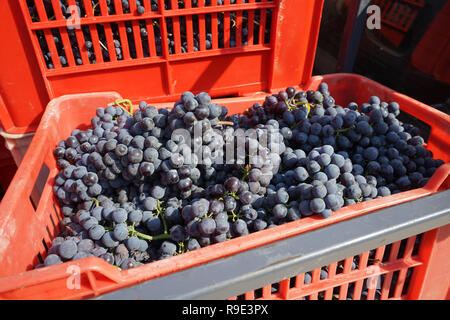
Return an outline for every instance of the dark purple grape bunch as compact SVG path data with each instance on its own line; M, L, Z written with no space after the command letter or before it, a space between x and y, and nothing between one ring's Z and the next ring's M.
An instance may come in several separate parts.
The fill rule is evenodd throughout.
M194 126L198 123L204 127L208 127L217 125L221 119L225 117L228 112L227 108L225 106L221 106L215 103L211 103L211 98L209 94L205 92L202 92L196 95L188 91L183 93L180 100L176 102L169 116L169 124L172 129L181 128L190 128ZM209 121L210 126L206 125Z
M434 173L444 162L433 158L432 152L426 149L418 127L399 121L400 107L397 102L383 102L376 96L370 97L368 101L360 106L354 102L350 102L346 108L336 104L334 98L330 95L327 83L321 83L317 90L295 91L292 87L278 93L267 96L263 105L267 118L276 120L280 131L288 148L303 150L307 155L312 149L327 145L332 146L336 152L351 160L353 165L352 173L356 176L375 177L377 188L382 188L384 196L389 193L383 187L387 187L391 193L401 192L412 188L423 187ZM248 119L257 119L260 115L256 112L257 117Z
M298 209L300 217L307 217L314 214L319 215L324 218L331 216L332 212L338 211L344 204L344 200L342 192L343 188L339 180L342 173L349 172L352 170L351 161L334 152L333 146L325 145L314 149L307 156L303 150L299 149L294 150L290 149L283 157L283 162L284 172L280 173L274 177L274 182L277 193L281 189L285 190L295 202L289 206Z
M327 218L341 207L423 186L444 161L433 159L433 154L424 147L424 141L418 129L399 120L400 108L396 102L384 103L376 96L360 106L352 102L345 108L335 104L323 82L316 91L297 91L291 87L274 95L268 95L262 105L256 103L243 114L228 115L227 107L214 104L207 93L185 92L171 110L158 109L142 101L136 111L113 105L98 109L87 130L76 129L54 149L54 153L60 172L55 176L54 192L64 218L61 224L62 232L53 242L48 255L39 267L87 257L98 257L123 269L161 259L313 215Z

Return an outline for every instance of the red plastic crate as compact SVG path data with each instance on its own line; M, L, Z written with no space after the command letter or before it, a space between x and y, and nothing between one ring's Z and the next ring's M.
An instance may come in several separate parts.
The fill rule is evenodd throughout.
M405 36L415 21L421 8L425 7L425 0L372 0L371 4L379 6L381 11L381 21L383 25L380 31L384 37L397 47L401 44Z
M437 79L443 82L450 83L450 28L448 28L448 22L450 18L450 2L447 2L441 10L428 29L418 44L413 53L411 59L411 64L419 70L426 73L432 74Z
M207 1L212 5L204 5L204 1L198 1L199 7L192 7L191 1L169 0L172 9L164 9L164 0L158 0L158 11L150 11L150 0L142 1L146 9L143 15L136 14L136 2L130 1L131 13L124 13L121 0L114 0L115 14L107 14L106 0L95 0L96 5L92 6L91 0L82 0L84 16L80 18L81 29L75 29L75 34L71 36L66 27L72 20L64 18L58 1L51 1L54 15L50 16L46 14L43 0L28 0L36 4L36 12L30 14L26 0L5 0L0 15L0 28L3 32L5 43L9 43L8 50L0 50L0 94L4 102L0 107L0 123L7 133L35 132L48 101L61 95L91 92L115 91L133 101L166 102L176 99L186 90L209 92L213 97L228 96L240 96L260 91L286 87L293 84L305 84L308 80L312 69L323 0L310 1L254 0L237 0L235 4L230 4L230 0L225 0L223 5L217 5L217 0ZM61 66L52 32L59 32L68 66ZM42 36L51 55L54 69L48 69L41 51L38 36ZM84 43L86 34L91 36L97 64L90 63ZM120 31L117 40L122 43L123 55L122 60L115 54L112 31L116 28ZM199 51L193 52L193 21L199 19ZM179 27L183 17L186 22L187 53L181 53L182 34ZM83 65L76 65L69 38L77 41ZM224 48L219 48L217 21L223 17L224 25ZM127 39L126 25L131 27L136 44L135 55L130 50ZM161 35L162 53L155 50L155 33L158 29ZM148 29L148 40L142 41L140 33L140 23ZM248 27L247 45L242 45L242 28L246 23ZM209 31L212 35L212 48L206 49L205 33ZM236 47L230 47L230 32L236 32ZM107 43L99 44L99 29L104 31ZM169 53L168 36L174 40L174 53ZM211 31L206 28L205 17L211 15ZM104 58L101 52L102 47L108 49L110 60ZM67 0L67 5L75 5L75 0ZM173 35L169 35L168 28L173 26ZM186 8L179 8L180 4L186 2ZM255 22L258 15L260 23Z
M448 274L438 274L443 270L448 270L450 266L450 261L441 258L450 254L450 225L446 226L436 229L379 247L305 273L299 274L276 283L270 283L260 288L229 298L229 300L382 300L449 299L449 287ZM326 278L321 277L321 270L327 270ZM440 264L444 264L433 271L432 267ZM357 262L356 267L352 266L353 262ZM436 258L436 251L439 252Z
M27 153L12 183L15 188L10 188L0 206L0 299L75 299L88 298L228 256L282 239L372 212L383 208L429 195L449 188L450 184L450 129L450 116L359 75L336 74L312 77L303 90L316 89L321 81L326 81L338 104L345 105L351 101L362 103L375 94L385 101L398 101L402 110L431 125L431 133L426 147L447 163L438 169L425 187L380 198L345 207L326 219L314 216L287 223L276 227L213 245L131 269L120 271L100 258L88 258L33 270L34 266L40 263L39 259L44 257L53 237L59 233L59 221L62 215L53 194L52 186L58 170L53 153L54 146L75 128L88 126L97 108L121 97L118 93L110 92L62 96L52 101L48 107ZM423 298L429 291L425 290L432 283L433 290L431 295L435 298L444 298L450 285L450 269L443 261L448 261L450 240L448 227L443 227L428 236L420 253L422 261L411 264L408 257L396 261L396 269L385 269L394 272L407 266L418 267L415 283L416 297ZM230 113L241 112L256 102L263 102L265 93L250 97L219 99L217 103L228 105ZM41 171L48 171L48 176L39 202L34 205L30 199L34 182ZM80 289L72 290L66 286L71 274L67 272L69 266L78 266L81 273ZM363 280L369 270L339 278L340 283ZM157 104L157 106L171 106L172 104ZM313 294L311 290L299 295ZM441 280L437 281L434 275L438 275ZM428 273L433 268L433 274Z

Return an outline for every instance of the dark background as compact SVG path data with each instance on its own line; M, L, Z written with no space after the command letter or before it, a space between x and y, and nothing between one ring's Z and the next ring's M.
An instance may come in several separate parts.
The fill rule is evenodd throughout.
M403 41L399 44L394 44L387 39L380 30L370 30L364 26L356 55L352 72L365 76L397 91L407 95L449 114L450 108L450 84L437 80L433 74L423 72L414 67L411 62L411 57L419 42L448 0L423 0L422 7L411 5L409 1L391 0L379 1L391 5L398 1L402 6L407 5L419 12L408 31L404 33ZM358 0L325 0L314 67L313 75L321 75L339 72L338 66L339 54L345 31L346 22L349 15L349 2ZM381 29L390 27L382 23ZM450 29L450 20L446 26Z

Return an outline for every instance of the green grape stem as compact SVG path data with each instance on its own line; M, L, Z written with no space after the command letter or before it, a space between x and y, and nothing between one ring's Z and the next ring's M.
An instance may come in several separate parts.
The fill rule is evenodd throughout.
M242 180L246 181L244 180L247 179L252 166L250 165L246 165L243 169L243 175ZM237 199L236 196L235 198Z
M135 236L141 239L150 241L154 240L158 240L169 239L171 238L169 233L168 232L167 224L164 217L164 213L165 209L162 205L163 201L157 200L156 215L156 217L160 217L162 221L164 230L162 234L157 235L153 236L149 235L136 231L134 227L134 222L133 225L128 227L129 235L131 236Z
M170 235L166 232L163 233L155 236L151 236L137 231L134 229L134 226L129 226L128 228L128 232L129 230L131 236L135 236L141 239L150 241L155 240L157 240L170 239Z
M186 251L186 249L183 241L179 241L181 242L178 242L179 249L178 250L176 253L177 255L180 254L185 253Z
M163 201L157 200L157 205L156 209L157 213L156 216L161 218L163 225L164 230L164 234L168 234L167 223L166 223L164 215L165 209L162 205Z
M236 194L235 192L227 192L226 195L233 197L235 199L239 199L239 198Z
M231 218L234 223L237 220L235 219L240 219L241 217L242 216L238 213L237 215L234 211L235 210L231 210L231 213L233 214L229 215L228 214L228 218Z
M355 126L353 126L343 129L336 129L335 132L336 132L335 137L336 138L338 137L340 133L344 133L349 131L355 128Z

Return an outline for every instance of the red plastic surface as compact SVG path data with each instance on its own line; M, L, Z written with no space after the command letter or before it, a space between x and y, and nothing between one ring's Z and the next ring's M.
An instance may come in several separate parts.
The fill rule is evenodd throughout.
M413 53L411 59L412 65L421 71L426 73L433 74L435 78L446 83L450 83L450 30L449 26L450 14L450 2L448 2L441 10L428 29L418 44Z
M80 18L80 26L87 26L92 37L97 64L89 63L82 29L75 30L75 37L81 51L82 65L75 64L67 30L68 21L62 15L60 10L54 10L55 17L47 17L42 0L34 0L38 11L32 22L25 0L5 0L7 7L0 12L0 26L5 38L5 43L15 44L0 52L0 91L4 104L0 104L0 122L7 133L21 133L34 131L49 100L67 94L110 91L115 91L134 102L144 100L152 102L174 101L185 91L208 91L213 97L228 96L241 96L252 93L306 83L310 77L314 59L323 0L300 0L296 1L278 0L238 0L233 4L226 0L220 7L215 0L206 6L199 0L200 7L193 8L187 0L186 8L178 9L181 1L171 0L172 9L164 10L164 1L158 0L158 11L151 11L149 7L150 1L143 1L146 10L143 15L138 15L131 0L132 13L123 13L121 1L115 0L116 14L106 14L106 0L99 0L100 13L94 15L91 0L82 0L87 15ZM61 35L68 66L62 67L58 59L51 58L55 69L47 69L36 34L43 34L52 57L59 57L51 30L57 30ZM212 49L205 48L206 17L211 14L212 26L217 26L217 20L223 14L224 23L224 48L219 48L217 27L212 27ZM123 59L119 60L114 49L112 30L117 24L123 49ZM159 56L155 49L154 33L150 27L153 23L158 24L161 32L162 52ZM188 52L181 53L180 17L186 17L186 35ZM193 52L193 21L199 18L200 50ZM130 22L136 46L136 57L131 56L127 39L126 26ZM171 55L167 45L168 27L173 21L175 52ZM145 23L148 29L148 57L140 35L140 22ZM248 45L242 45L240 40L246 14L248 23ZM103 26L107 39L106 43L98 43L98 26ZM230 47L230 33L236 24L236 47ZM110 51L111 61L104 60L101 51L101 45ZM270 41L266 43L263 30L267 30L270 23ZM261 16L260 23L254 22L257 15ZM52 1L54 7L59 6L57 1ZM265 15L272 9L272 16ZM69 5L75 2L68 0Z
M382 25L381 32L385 38L389 40L393 44L398 47L402 42L405 36L418 16L420 8L424 6L424 1L420 0L404 0L400 1L378 0L373 3L379 5L382 11Z
M450 225L436 229L377 248L307 272L311 279L305 282L306 272L269 285L229 298L229 300L298 300L388 300L445 299L450 283L447 272L441 272L449 267L448 259L441 259L450 253ZM327 271L326 278L322 277L321 271L325 266ZM357 268L351 267L355 258L358 263Z
M91 297L208 262L285 238L359 216L383 208L429 195L450 187L450 116L429 107L417 101L361 76L346 74L337 74L313 77L302 89L317 89L320 82L326 81L338 104L345 105L352 101L363 103L372 95L378 95L383 101L398 101L402 110L429 124L431 128L431 133L426 147L447 163L438 169L425 187L380 198L345 207L326 219L313 216L189 252L128 270L120 271L99 258L89 258L43 268L32 270L34 266L40 263L38 256L42 258L46 256L46 249L59 231L58 222L62 215L53 195L52 186L58 170L53 154L53 149L60 140L69 135L74 128L87 126L96 109L119 98L119 94L113 92L65 96L53 100L49 105L26 155L12 183L15 188L9 188L0 206L0 299L78 299ZM227 105L231 113L243 111L255 102L263 102L265 95L261 94L250 97L219 99L218 103ZM34 183L43 165L49 169L49 175L38 204L34 207L30 199ZM71 278L68 266L77 266L80 273L80 289L70 289L67 285ZM348 280L363 279L366 273L361 272ZM434 259L446 259L449 255L440 255L434 251ZM450 280L450 269L439 270ZM434 249L434 240L427 241L429 250ZM434 270L440 269L440 263L433 265ZM157 106L170 106L174 104L157 104ZM409 263L406 259L396 263ZM442 298L440 291L434 295Z

